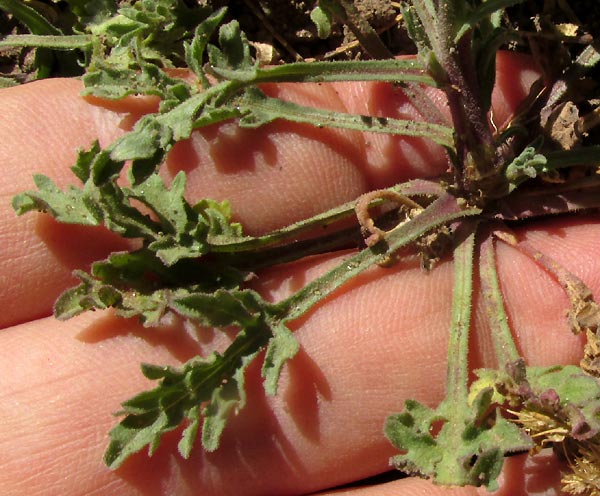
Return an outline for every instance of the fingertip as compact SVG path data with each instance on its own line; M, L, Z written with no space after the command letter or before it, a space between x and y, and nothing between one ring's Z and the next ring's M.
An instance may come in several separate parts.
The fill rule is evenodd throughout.
M382 188L418 177L430 177L443 173L447 167L447 160L442 147L429 139L383 133L365 132L360 136L364 143L366 160L365 165L365 172L372 189ZM408 98L400 86L379 82L334 83L348 113L394 119L424 121L423 117ZM441 91L431 88L424 88L425 92L440 109L445 112L445 99Z
M496 61L496 83L492 95L493 120L496 127L500 129L505 126L527 96L533 83L541 76L531 56L521 53L506 51L498 51Z

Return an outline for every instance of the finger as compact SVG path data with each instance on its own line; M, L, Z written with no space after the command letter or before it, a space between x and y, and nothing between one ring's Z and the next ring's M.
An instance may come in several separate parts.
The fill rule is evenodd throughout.
M0 493L7 495L21 495L25 487L31 495L66 494L142 494L102 467L102 454L108 430L114 421L111 413L117 410L123 394L130 395L149 386L139 373L139 364L132 356L160 363L176 362L174 356L182 357L184 341L180 335L174 341L165 334L153 347L152 342L128 333L137 327L129 323L104 321L96 315L89 314L65 323L58 323L51 317L5 330L1 336L3 357L1 366L3 377L1 414L3 419L0 455ZM104 339L100 344L93 342L100 333ZM80 335L84 328L88 337L83 340ZM109 490L115 484L122 489Z
M61 186L74 183L74 178L68 168L75 163L78 148L89 146L96 138L105 146L120 134L121 115L88 104L77 95L81 88L79 81L67 79L42 81L0 91L0 105L4 113L0 126L0 159L4 178L0 185L0 237L2 244L0 255L0 300L14 304L5 305L0 316L0 328L49 313L58 291L74 283L71 271L105 255L107 251L125 246L115 237L102 230L74 228L70 226L59 226L45 217L33 215L17 218L11 207L11 197L33 187L31 176L36 173L46 173Z
M437 486L427 480L409 478L382 484L365 487L347 488L335 490L320 492L313 496L482 496L480 492L476 489L471 487L465 488L453 488ZM522 496L516 494L513 496Z
M513 116L513 112L518 108L528 94L532 85L540 76L539 72L532 63L531 57L525 54L501 51L497 53L496 64L496 82L492 96L492 112L491 119L496 128L500 129L508 123Z
M231 202L234 213L250 234L262 233L311 216L350 200L369 190L385 187L417 177L431 177L446 171L449 166L443 148L427 139L326 128L316 128L277 120L258 129L239 128L235 123L222 124L194 133L191 139L178 144L170 155L167 164L171 176L183 169L187 172L191 198L209 197ZM386 83L354 82L327 84L283 84L264 87L268 94L302 105L361 115L424 120L401 88ZM507 120L526 95L537 75L529 58L507 52L498 55L498 71L502 71L492 98L495 120L499 126ZM426 88L426 92L445 113L445 98L440 90Z
M331 298L294 324L303 350L285 367L277 397L266 397L262 387L258 361L247 372L248 406L230 421L218 450L207 454L197 447L187 463L179 458L176 447L177 435L167 437L155 457L148 461L143 453L116 472L107 472L99 461L104 445L104 434L113 420L105 413L118 410L117 403L144 385L134 370L136 362L172 363L198 351L197 346L184 340L185 350L169 349L163 340L173 343L182 336L175 331L145 330L149 343L137 335L120 335L133 324L123 320L120 326L109 317L86 316L72 321L67 325L41 320L0 333L0 348L6 355L0 362L0 376L4 378L0 453L10 453L0 470L1 484L16 488L16 494L27 494L40 478L28 461L41 452L60 460L44 474L43 482L53 483L59 493L69 493L74 482L87 494L109 487L124 496L160 487L164 494L195 492L206 494L234 494L242 487L255 494L307 493L357 480L386 470L394 450L381 432L386 417L401 410L406 399L412 398L431 406L437 405L444 395L447 344L451 302L452 264L444 263L425 276L416 262L408 260L390 269L374 268L342 288ZM497 258L508 312L514 325L518 346L530 364L578 363L581 353L581 340L571 335L565 321L566 299L555 282L531 260L500 244ZM600 240L600 231L593 216L576 221L543 224L524 233L535 246L555 257L557 261L583 279L596 294L600 289L600 262L591 255ZM257 286L267 297L277 300L345 258L341 256L303 262L264 272ZM479 346L475 351L474 363L487 364L495 362L489 346ZM475 315L476 337L485 334L487 328L480 314ZM76 480L62 477L61 467L79 467ZM112 340L101 335L116 326Z
M533 457L523 454L506 459L502 472L498 479L499 488L491 493L484 488L465 487L461 488L452 488L433 484L431 481L417 478L406 478L383 484L373 485L365 487L352 487L341 489L328 490L318 493L318 496L493 496L544 496L561 494L561 470L565 469L555 458L551 450L547 449Z

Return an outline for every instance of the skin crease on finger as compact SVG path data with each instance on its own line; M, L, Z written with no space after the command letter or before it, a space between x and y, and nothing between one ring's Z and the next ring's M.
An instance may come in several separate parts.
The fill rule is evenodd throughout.
M401 409L404 400L410 396L433 406L442 398L452 267L447 262L425 277L410 260L389 270L375 268L343 288L327 302L295 324L303 350L285 369L278 397L265 398L256 366L248 372L248 407L233 419L225 434L222 447L212 455L196 450L190 462L182 462L175 452L176 436L168 436L153 460L141 455L116 472L109 472L100 463L107 432L114 421L109 415L123 399L148 386L138 373L138 362L178 363L197 351L198 345L191 341L185 349L177 345L170 329L141 332L133 322L117 323L106 314L82 316L66 324L43 318L0 332L2 392L0 458L0 489L2 494L144 494L238 494L241 486L247 494L302 494L360 478L384 470L393 451L380 432L386 416ZM581 346L580 340L570 336L563 321L567 300L552 280L513 248L499 246L499 265L510 318L516 323L519 347L531 364L576 363ZM600 288L598 264L592 256L600 234L593 217L572 221L544 222L521 233L581 277L596 293ZM295 157L310 156L319 166L334 169L333 176L318 176L320 181L335 181L335 175L349 173L357 166L356 186L350 182L331 192L336 203L372 184L368 171L386 166L369 163L366 168L349 153L332 154L317 137L316 153L312 153L313 134L301 133L292 149ZM263 272L256 285L265 295L276 300L301 285L335 262L330 256ZM45 261L39 253L13 259L3 253L2 277L15 270L26 281ZM240 189L233 207L241 221L260 199L255 188L253 202ZM294 140L295 127L270 128L272 134L284 129L275 141L277 163L284 158L286 140ZM401 494L435 494L424 491L427 481L392 482ZM489 339L477 339L472 363L488 363L490 355ZM210 180L223 189L236 170L217 171ZM270 184L268 164L262 163L248 172L263 178L263 184ZM311 169L307 160L296 177L311 183ZM289 219L298 212L281 198L281 209ZM344 132L332 138L335 148L351 135ZM38 312L22 313L20 322L38 317ZM64 182L65 172L44 171ZM199 177L190 179L190 190L199 188ZM44 166L42 162L26 165L33 172ZM9 219L9 230L24 226ZM247 218L257 231L257 217ZM339 103L348 98L338 89ZM58 261L48 261L61 269L67 271ZM168 165L176 170L177 157ZM60 279L53 291L62 290ZM51 267L43 266L43 270L52 275ZM206 161L198 169L212 167ZM202 149L195 142L191 151Z

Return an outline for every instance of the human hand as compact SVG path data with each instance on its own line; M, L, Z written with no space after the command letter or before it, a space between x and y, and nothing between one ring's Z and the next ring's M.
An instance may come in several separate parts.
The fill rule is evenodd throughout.
M170 494L307 494L383 472L394 450L381 431L386 416L400 410L408 397L434 406L443 397L452 276L451 263L442 263L427 275L409 261L388 269L374 268L348 284L325 303L295 323L302 350L284 369L278 397L265 397L256 365L247 370L248 405L226 428L221 446L214 454L195 449L190 460L181 460L176 449L177 436L167 436L154 457L136 456L117 471L107 471L101 460L118 403L150 385L139 373L139 363L176 364L225 344L227 337L209 332L197 343L176 324L150 330L106 312L90 313L60 324L50 317L53 300L73 282L70 272L127 245L104 230L61 225L42 215L17 218L9 207L12 196L31 187L31 175L40 171L64 185L75 180L67 168L75 162L75 149L88 146L97 136L106 145L156 103L144 98L93 105L77 96L81 86L74 80L49 80L0 91L0 107L5 111L0 126L0 160L4 173L1 207L0 294L5 305L0 320L0 376L2 380L0 411L0 489L4 495L101 494L137 495ZM165 170L171 175L182 168L188 172L190 197L230 199L237 219L253 234L273 229L355 198L367 191L411 178L437 175L446 168L441 150L419 140L308 127L276 121L258 130L241 130L231 123L204 130L172 151ZM498 245L498 262L507 304L519 349L531 365L578 362L582 340L571 335L564 320L567 299L555 283L528 259L508 246ZM593 216L533 223L518 232L581 278L596 292L600 287L600 265L594 256L600 233ZM336 85L286 85L269 90L294 101L358 113L415 114L400 93L383 84L344 84ZM277 300L323 272L345 254L333 254L263 271L253 284L265 297ZM500 59L499 91L495 97L494 117L498 125L508 118L535 76L521 58ZM500 495L539 494L543 486L558 487L557 468L508 460ZM472 488L449 490L419 479L403 479L380 486L352 490L351 495L469 495L483 492ZM479 309L475 319L472 365L488 363L492 355Z

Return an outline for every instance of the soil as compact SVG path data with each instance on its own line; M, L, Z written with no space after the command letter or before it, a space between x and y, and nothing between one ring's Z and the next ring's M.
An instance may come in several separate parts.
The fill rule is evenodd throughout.
M350 29L334 21L330 37L324 40L319 38L316 27L309 15L317 4L316 0L183 0L190 6L195 4L206 5L216 8L227 6L229 19L237 19L245 33L256 49L259 57L266 63L291 62L296 60L353 59L367 58ZM397 4L388 0L355 0L354 3L361 15L380 35L384 43L392 53L413 53L415 49L402 26L398 23L400 12ZM0 75L9 76L19 82L26 82L37 77L34 73L34 50L22 49L0 48ZM9 15L0 10L0 38L9 34L22 34L28 31ZM45 14L60 11L62 2L55 2L51 0L41 0L30 4ZM63 71L54 75L67 75Z
M188 6L207 5L216 8L227 6L229 19L237 19L262 61L270 64L300 60L353 59L369 58L369 54L361 48L351 30L340 22L333 22L330 36L325 39L319 38L316 27L309 15L318 4L317 0L183 0ZM522 32L534 33L543 23L556 25L581 24L577 34L585 37L600 32L600 3L596 0L582 0L568 3L557 0L532 0L508 9L507 21ZM415 48L402 25L399 3L388 0L353 0L354 5L360 14L378 33L387 49L394 54L415 53ZM34 72L34 51L29 49L0 49L0 75L10 76L18 82L25 82L38 77ZM59 19L66 3L53 0L36 0L29 3L54 23ZM26 29L4 12L0 11L0 37L13 33L25 33ZM72 75L73 67L68 70L58 64L54 75ZM129 3L129 0L120 0L120 3ZM535 15L542 12L542 18Z
M334 21L330 37L324 40L319 38L316 27L310 17L310 13L318 4L318 0L261 0L257 2L250 0L206 0L208 4L218 7L227 5L231 16L239 21L243 30L253 42L264 44L274 51L271 62L320 59L350 59L363 58L366 56L356 42L356 38L348 28ZM398 4L387 0L355 0L354 5L361 15L381 36L385 44L392 53L414 52L414 46L398 22L400 15Z

